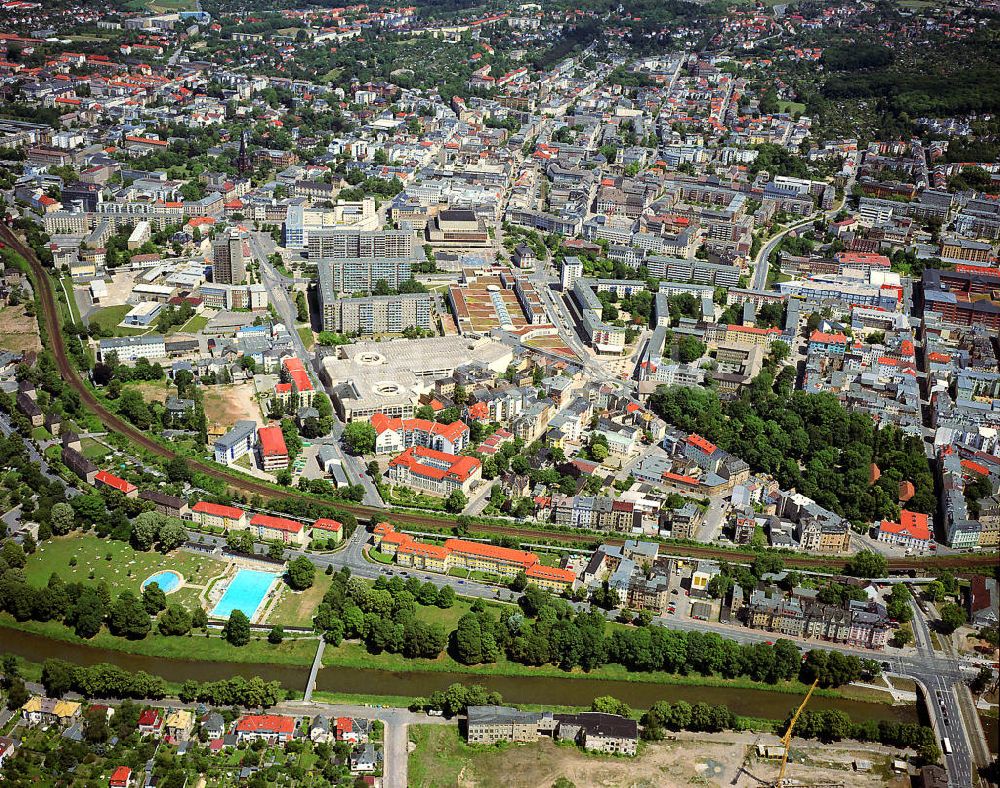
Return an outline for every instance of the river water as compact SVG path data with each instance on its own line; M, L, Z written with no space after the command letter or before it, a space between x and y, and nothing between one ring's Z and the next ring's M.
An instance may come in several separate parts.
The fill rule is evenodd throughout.
M481 684L500 693L507 703L585 706L598 696L611 695L636 708L647 708L657 700L699 702L728 705L736 714L782 720L801 700L797 695L750 689L663 684L650 682L579 678L566 679L538 676L469 675L456 672L397 672L375 669L324 667L317 676L317 691L424 697L453 683ZM259 675L268 680L277 680L286 688L302 691L308 678L309 668L266 664L249 664L156 658L48 639L44 636L0 628L0 652L15 654L30 661L38 662L53 657L84 665L108 662L133 672L141 670L178 683L190 679L205 682L241 675L248 677ZM839 698L813 697L809 709L837 709L846 712L855 720L882 719L910 722L917 721L916 706L896 706Z

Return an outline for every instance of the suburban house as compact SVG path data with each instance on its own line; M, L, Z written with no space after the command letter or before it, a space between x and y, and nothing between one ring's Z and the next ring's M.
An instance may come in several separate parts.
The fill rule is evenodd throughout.
M159 709L149 709L142 712L138 718L137 729L141 735L157 735L163 730L164 724L164 719Z
M238 742L262 740L272 744L280 742L284 743L293 738L295 730L295 718L284 715L247 715L240 718L235 727L235 732Z
M38 696L32 696L21 708L22 714L25 724L30 726L59 724L65 725L71 722L81 714L81 703Z
M132 769L126 766L120 766L115 768L109 780L109 788L130 788L134 784L133 779L133 774Z
M181 742L188 741L194 727L194 715L191 711L183 709L177 710L169 710L164 721L164 730L167 737L174 742Z

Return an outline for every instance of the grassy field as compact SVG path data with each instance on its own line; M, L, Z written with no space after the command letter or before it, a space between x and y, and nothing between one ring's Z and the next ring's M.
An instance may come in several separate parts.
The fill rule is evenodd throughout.
M306 349L312 349L315 342L314 334L310 326L299 326L297 331Z
M41 350L41 345L36 318L26 314L24 304L16 306L11 306L0 308L0 349L16 353Z
M287 586L283 587L280 600L271 611L267 619L267 623L274 625L308 627L312 625L312 619L317 608L331 584L331 577L323 573L318 573L313 586L305 591L296 593L291 591Z
M82 455L94 462L98 463L108 455L110 451L105 445L92 438L81 438Z
M29 557L25 569L26 580L33 585L45 585L53 571L67 581L107 581L114 596L126 589L138 592L141 584L149 575L164 569L174 569L182 574L186 584L203 585L222 572L226 566L223 562L203 556L179 551L166 555L156 552L136 552L127 543L103 539L87 534L74 534L42 543L34 554Z
M784 100L778 102L778 111L781 113L800 114L805 112L807 106L803 103Z
M105 331L124 336L144 334L146 330L134 328L123 328L118 325L127 313L132 309L132 305L124 304L123 305L107 306L90 313L88 320L89 325L98 325Z
M194 315L189 321L181 326L172 328L167 333L196 333L204 329L208 323L208 318L202 315Z

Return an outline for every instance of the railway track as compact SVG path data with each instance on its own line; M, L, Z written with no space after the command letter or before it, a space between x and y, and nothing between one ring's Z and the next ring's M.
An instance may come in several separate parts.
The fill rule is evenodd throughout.
M6 224L0 223L0 235L4 242L26 259L33 272L35 288L45 320L49 346L60 374L79 395L85 406L98 416L107 428L123 434L132 442L159 457L170 459L178 455L106 408L86 385L69 359L60 327L60 316L50 277L32 250ZM191 470L223 482L232 490L249 495L258 495L265 499L319 503L316 498L291 489L278 489L231 473L221 467L195 459L185 458ZM924 571L944 567L965 569L990 568L997 562L994 554L980 555L936 556L919 559L890 559L889 566L892 571ZM566 545L583 547L597 541L597 535L575 534L511 526L476 524L476 530L487 534L551 541ZM671 545L671 552L711 560L745 561L753 557L743 552L706 546ZM447 518L393 511L392 518L397 525L417 530L452 526L453 521ZM386 516L386 511L377 508L339 501L330 505L352 514L362 523L370 523ZM821 568L837 562L837 557L784 556L786 566L797 568ZM606 539L610 544L621 543L621 539Z

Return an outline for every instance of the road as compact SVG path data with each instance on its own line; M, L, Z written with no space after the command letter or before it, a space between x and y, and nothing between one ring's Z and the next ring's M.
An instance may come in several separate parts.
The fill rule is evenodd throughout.
M787 234L793 230L810 225L819 217L812 215L808 218L792 224L781 231L765 244L755 260L756 265L751 285L752 289L762 291L767 289L767 281L770 259L772 254Z
M958 787L974 785L973 774L974 759L971 740L958 703L956 683L961 681L961 672L955 675L956 658L944 660L935 652L929 627L923 609L914 601L910 601L913 612L912 627L918 655L910 677L919 682L924 688L927 710L940 744L942 739L948 738L952 747L952 753L943 755L948 774L949 785Z
M291 335L296 354L302 359L313 383L319 390L326 390L319 378L316 356L306 348L297 330L297 309L290 291L295 280L281 274L267 258L275 249L272 238L264 233L250 233L250 244L254 256L259 262L262 282L268 291L271 302ZM362 461L344 451L341 440L344 425L335 417L333 436L335 440L332 444L351 482L363 486L365 493L363 501L366 505L380 507L385 506L377 489Z

